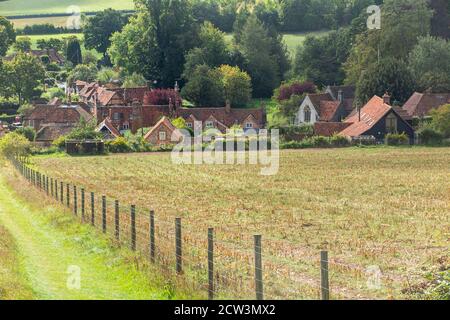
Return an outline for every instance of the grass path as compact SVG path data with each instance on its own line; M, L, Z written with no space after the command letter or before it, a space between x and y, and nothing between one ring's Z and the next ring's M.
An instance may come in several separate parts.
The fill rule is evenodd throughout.
M0 172L0 224L6 228L16 241L24 272L36 299L60 299L64 300L85 299L168 299L167 295L164 290L150 282L150 278L114 251L119 250L110 248L105 239L99 240L88 227L79 225L68 216L51 206L45 206L38 209L31 207L17 196L7 184L5 175ZM77 273L67 273L71 266L79 267L81 271L81 289L69 289L67 285L69 276Z

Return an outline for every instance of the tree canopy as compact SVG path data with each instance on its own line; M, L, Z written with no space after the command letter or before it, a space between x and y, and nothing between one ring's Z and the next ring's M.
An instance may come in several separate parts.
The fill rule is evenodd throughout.
M0 16L0 57L4 56L8 50L11 45L15 42L16 38L16 34L14 30L14 28L11 22L10 22L5 18Z
M83 27L84 42L86 49L94 49L106 56L107 50L111 44L110 38L112 34L121 30L128 20L121 12L111 9L106 9L92 17L88 18L86 23Z

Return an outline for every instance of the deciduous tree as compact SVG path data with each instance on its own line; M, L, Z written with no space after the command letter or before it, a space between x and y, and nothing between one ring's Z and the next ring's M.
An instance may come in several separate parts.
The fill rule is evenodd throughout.
M14 43L16 39L16 35L13 26L6 18L2 17L0 17L0 57L4 56L7 52L10 46Z
M86 23L83 28L84 42L87 49L95 49L105 56L111 43L110 38L113 33L121 31L123 27L126 23L127 19L121 12L111 9L107 9L101 12L98 12L95 16L88 18Z

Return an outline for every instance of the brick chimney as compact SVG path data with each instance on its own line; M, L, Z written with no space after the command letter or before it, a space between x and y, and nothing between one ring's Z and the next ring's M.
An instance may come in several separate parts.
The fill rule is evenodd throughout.
M383 96L383 100L385 104L390 105L391 103L391 97L388 93L387 91Z
M343 101L343 92L344 91L340 90L338 92L338 100L341 104Z
M229 99L228 100L227 98L226 103L225 109L226 113L231 113L231 103Z

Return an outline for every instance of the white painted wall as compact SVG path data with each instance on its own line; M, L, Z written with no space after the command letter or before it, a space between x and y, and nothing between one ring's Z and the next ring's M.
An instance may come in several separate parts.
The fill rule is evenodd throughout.
M296 116L295 125L299 126L300 125L305 123L304 114L305 107L307 106L310 108L311 112L311 122L309 122L309 124L313 124L317 122L319 120L319 116L318 113L314 107L309 97L307 96L304 100L302 104L300 106Z

